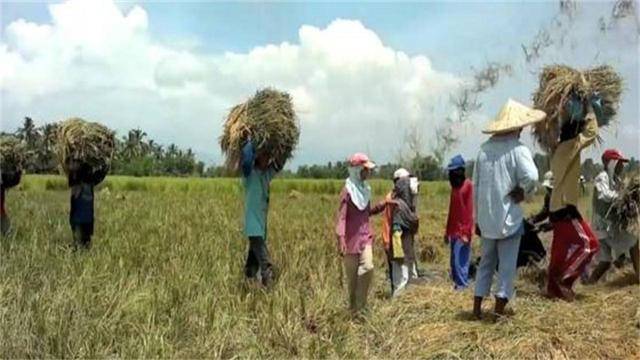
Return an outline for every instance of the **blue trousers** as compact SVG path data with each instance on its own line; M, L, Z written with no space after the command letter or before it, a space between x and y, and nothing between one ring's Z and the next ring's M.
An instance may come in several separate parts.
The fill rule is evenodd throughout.
M469 284L469 269L471 254L471 247L469 243L464 243L458 236L451 236L449 240L451 252L450 255L451 277L455 285L455 290L467 288Z
M514 284L517 273L517 260L522 231L521 230L507 238L499 239L492 239L482 238L482 258L477 272L476 279L475 296L480 297L485 297L489 296L494 275L498 267L497 275L498 281L495 296L500 298L511 299L514 293Z

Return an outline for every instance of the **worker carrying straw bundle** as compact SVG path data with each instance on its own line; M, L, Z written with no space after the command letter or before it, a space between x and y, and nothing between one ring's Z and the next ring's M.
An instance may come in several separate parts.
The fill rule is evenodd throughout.
M8 234L10 229L10 222L5 207L5 194L6 190L19 184L21 177L24 164L24 147L20 140L13 136L3 134L0 138L0 232L3 236Z
M245 266L245 277L251 281L259 281L263 287L270 287L274 278L274 274L267 247L267 218L270 182L291 156L299 137L299 129L290 96L286 93L271 89L265 89L256 93L254 97L232 109L225 123L220 143L222 150L227 156L226 162L228 167L235 171L242 170L245 193L244 206L244 232L249 241L249 246Z
M61 123L58 134L58 154L61 166L68 177L68 181L71 188L70 211L70 224L73 235L75 248L81 247L86 249L90 248L94 225L94 186L100 183L109 171L114 151L115 143L114 133L103 125L96 123L91 123L78 118L72 118Z
M594 180L592 211L593 216L592 223L600 245L600 250L597 256L598 264L591 274L588 283L597 283L619 256L630 255L637 279L640 275L638 245L639 204L640 188L640 174L624 182L622 176L625 166L629 161L618 149L606 149L602 155L603 169Z
M606 127L614 118L618 109L623 86L622 79L618 73L609 66L602 66L583 71L579 71L564 65L551 65L544 68L539 79L539 87L533 96L534 108L544 111L547 115L546 120L535 125L533 135L541 147L549 153L553 153L558 145L563 127L573 129L564 129L565 133L578 134L584 124L585 104L591 98L593 94L597 94L601 100L601 104L596 110L597 123L599 127ZM582 116L571 115L567 106L570 102L582 105L578 108L574 107L573 109L582 113ZM570 121L572 117L578 121Z
M263 152L269 155L269 165L279 170L283 167L286 161L290 159L299 139L300 132L290 95L271 88L267 88L259 91L249 100L233 107L224 125L223 134L219 140L221 148L226 157L226 165L233 170L239 170L240 165L242 148L250 138L258 152Z
M575 281L589 264L599 248L597 237L578 209L578 202L580 194L580 174L581 152L596 141L600 126L607 126L616 112L621 92L622 83L618 74L609 67L601 67L581 72L565 66L551 66L545 68L541 75L539 89L534 95L534 106L548 113L548 118L541 124L536 125L533 135L541 146L551 154L550 169L556 178L550 200L550 220L553 225L553 238L548 272L547 291L548 296L571 301L576 297L572 287Z

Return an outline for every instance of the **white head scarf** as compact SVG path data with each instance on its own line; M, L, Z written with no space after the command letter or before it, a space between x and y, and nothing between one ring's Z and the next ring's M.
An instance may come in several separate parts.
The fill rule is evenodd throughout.
M371 196L371 189L369 185L361 178L361 171L363 170L363 166L351 166L348 168L349 176L346 180L345 186L350 196L351 200L356 207L361 211L365 209L369 204Z
M619 181L615 173L615 169L617 164L618 164L618 160L611 160L607 163L606 170L606 171L609 177L609 181L611 186L616 186Z
M410 177L410 188L413 195L417 195L419 192L419 181L417 177Z

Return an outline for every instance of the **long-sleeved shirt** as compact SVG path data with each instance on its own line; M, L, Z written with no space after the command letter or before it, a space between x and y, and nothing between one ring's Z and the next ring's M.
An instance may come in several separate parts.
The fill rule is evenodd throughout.
M555 178L554 183L554 188L551 196L550 205L550 211L553 213L569 206L577 209L580 192L579 191L579 184L581 161L581 151L594 142L598 134L598 127L596 117L592 110L586 116L586 123L581 133L572 139L561 142L553 153L550 166Z
M344 241L346 248L346 254L361 254L366 245L371 245L373 241L373 235L371 231L369 219L370 215L375 215L385 210L386 206L384 202L378 204L372 208L370 204L363 210L359 210L353 203L347 190L343 189L340 196L340 203L336 228L336 233L340 241Z
M449 237L455 236L460 237L465 237L471 241L474 230L474 224L473 213L474 209L473 204L473 183L468 179L465 180L461 186L457 188L452 188L450 196L449 210L446 231L446 235Z
M517 232L521 228L523 219L523 212L519 204L514 203L509 193L517 186L521 187L527 196L535 190L538 177L538 172L529 149L520 142L517 135L508 135L506 136L493 136L482 145L476 160L474 174L474 213L483 238L500 239L509 237Z
M618 196L618 192L613 187L609 176L606 171L603 171L598 174L594 180L594 189L592 203L592 222L593 228L599 238L606 237L609 226L609 221L607 221L606 216L613 202Z
M72 225L89 224L94 222L94 190L92 185L86 183L82 183L72 187L70 202L70 222Z
M245 191L244 214L244 232L247 237L262 237L266 240L267 216L269 201L269 189L270 183L275 175L275 170L271 167L264 171L259 169L254 166L255 160L255 150L250 141L243 148L241 165L243 174L243 183Z

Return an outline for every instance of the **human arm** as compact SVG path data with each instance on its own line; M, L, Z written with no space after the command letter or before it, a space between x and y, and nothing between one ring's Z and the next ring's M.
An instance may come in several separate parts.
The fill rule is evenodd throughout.
M244 177L248 177L251 173L253 169L255 160L255 148L251 140L252 139L248 139L242 149L241 166Z
M516 148L516 177L517 185L514 191L522 194L517 194L522 197L530 195L535 191L539 175L538 171L530 151L525 145L521 145ZM521 192L518 188L522 189Z
M467 190L464 194L465 212L466 210L465 219L465 226L464 233L467 238L466 240L470 241L473 235L474 231L475 217L474 219L475 213L473 212L474 206L474 188L470 182Z
M604 173L598 175L594 180L594 186L597 194L597 198L602 201L609 203L613 202L618 196L618 192L610 187L610 182L608 176Z
M344 254L346 250L346 223L348 199L348 195L346 191L347 190L343 190L340 196L340 202L337 216L336 229L335 229L337 240L337 247L341 254Z
M386 197L385 199L375 204L370 210L370 215L377 215L384 211L387 205L389 200Z
M544 198L544 203L542 208L538 213L531 217L531 222L532 224L536 224L541 222L548 218L549 214L550 195L551 194L547 193Z

